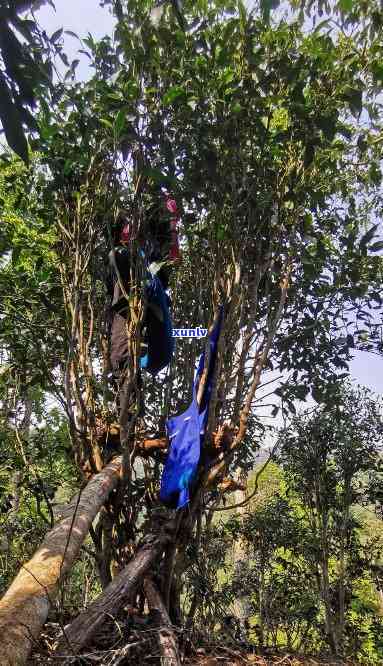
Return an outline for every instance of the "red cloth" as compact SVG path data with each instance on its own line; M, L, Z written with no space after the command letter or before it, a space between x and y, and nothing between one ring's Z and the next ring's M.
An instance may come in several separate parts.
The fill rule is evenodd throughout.
M120 234L120 242L129 242L131 239L131 227L130 223L126 223L128 224L125 224Z
M166 202L166 206L169 212L178 216L178 212L177 205L176 201L173 199L167 198Z

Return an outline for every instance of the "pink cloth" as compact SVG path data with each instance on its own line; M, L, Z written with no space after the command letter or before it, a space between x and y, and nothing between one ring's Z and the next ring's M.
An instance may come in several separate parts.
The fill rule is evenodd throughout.
M125 224L121 232L120 237L120 242L129 242L131 239L131 228L129 223L127 224Z
M177 215L178 213L177 204L175 200L173 199L167 198L166 203L167 210L171 213Z
M171 235L171 244L169 252L169 260L177 260L181 259L181 254L179 246L178 235L178 228L179 215L176 201L168 196L166 199L166 208L173 216L170 221Z

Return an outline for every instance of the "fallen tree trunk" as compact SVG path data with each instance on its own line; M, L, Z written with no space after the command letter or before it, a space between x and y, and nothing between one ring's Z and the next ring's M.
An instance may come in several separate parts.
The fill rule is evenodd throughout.
M172 626L168 613L157 588L151 579L147 578L144 582L144 591L150 610L155 612L158 617L159 628L158 633L158 637L161 655L164 664L168 666L180 666L180 659L178 651L177 642L175 638Z
M46 536L41 546L27 564L23 566L8 590L0 601L0 666L13 666L25 664L34 642L38 637L49 611L57 590L57 584L71 568L94 519L110 493L116 486L119 478L122 458L118 457L90 480L86 487L75 496L64 510L58 523Z
M101 595L89 606L87 610L78 615L73 622L65 627L65 634L60 640L55 652L56 656L72 655L78 654L83 647L88 645L94 636L107 619L111 619L119 613L125 604L129 603L131 594L136 588L139 582L162 553L170 538L169 534L163 534L150 543L142 546L122 572L114 578Z

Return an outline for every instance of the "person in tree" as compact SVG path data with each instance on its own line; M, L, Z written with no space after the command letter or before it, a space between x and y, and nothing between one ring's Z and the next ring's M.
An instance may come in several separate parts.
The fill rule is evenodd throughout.
M141 253L142 258L148 269L149 281L147 288L147 311L144 323L144 342L146 349L141 360L141 366L155 375L170 362L173 351L172 326L170 316L170 300L166 292L172 267L181 260L177 229L179 218L177 205L174 199L167 195L161 203L152 205L146 212L145 235L141 237L134 229L133 224L126 215L121 214L113 231L114 250L109 253L109 272L108 289L111 299L112 317L110 339L110 359L113 373L118 375L125 365L128 354L129 342L126 327L129 306L127 296L129 292L133 266L137 252Z

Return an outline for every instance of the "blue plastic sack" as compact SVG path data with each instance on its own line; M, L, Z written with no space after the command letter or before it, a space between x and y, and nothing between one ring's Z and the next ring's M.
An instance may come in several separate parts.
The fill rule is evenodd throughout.
M205 354L201 354L193 388L193 399L187 410L180 415L167 420L166 424L169 443L169 452L165 464L161 480L160 500L169 507L180 509L190 501L190 490L196 475L200 458L201 446L205 433L208 417L209 404L212 390L212 381L215 367L217 346L222 320L222 307L218 320L209 338L210 348L210 359L208 372L200 407L197 402L197 389L204 367Z

